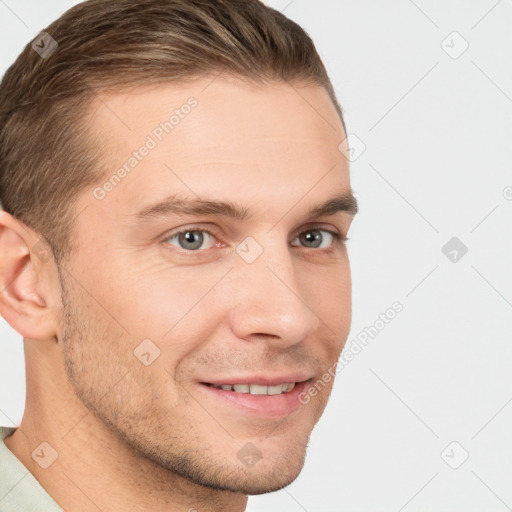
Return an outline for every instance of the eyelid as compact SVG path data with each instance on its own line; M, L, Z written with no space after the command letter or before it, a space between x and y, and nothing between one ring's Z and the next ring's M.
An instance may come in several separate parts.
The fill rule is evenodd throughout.
M172 229L163 236L166 237L170 237L185 231L206 231L210 232L213 228L210 223L189 223L191 224L186 224Z
M327 225L324 223L319 222L317 223L309 223L301 227L297 232L296 236L300 235L300 234L309 230L316 230L316 229L320 230L327 231L333 234L336 234L342 237L344 236L340 231L340 230L332 225Z

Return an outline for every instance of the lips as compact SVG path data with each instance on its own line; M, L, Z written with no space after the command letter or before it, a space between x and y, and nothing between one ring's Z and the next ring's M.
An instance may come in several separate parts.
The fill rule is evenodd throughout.
M207 400L213 401L216 409L221 408L231 415L238 414L257 416L261 418L273 418L286 416L297 410L301 406L299 395L305 388L307 384L313 378L303 374L291 374L285 376L272 378L268 377L249 377L212 379L214 382L200 382L200 391Z

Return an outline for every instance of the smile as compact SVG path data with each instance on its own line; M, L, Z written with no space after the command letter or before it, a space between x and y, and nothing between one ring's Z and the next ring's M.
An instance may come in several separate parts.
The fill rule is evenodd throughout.
M293 390L295 386L295 382L291 383L287 383L269 386L256 384L219 384L221 385L208 384L212 387L226 391L233 391L237 393L256 395L279 395L283 393L287 393Z
M216 409L228 411L231 416L237 411L243 415L256 416L262 418L277 418L286 416L298 410L301 406L299 395L312 379L309 375L299 374L293 375L289 375L276 378L266 378L259 376L231 378L227 377L218 379L213 382L200 382L200 392L208 401L212 400Z

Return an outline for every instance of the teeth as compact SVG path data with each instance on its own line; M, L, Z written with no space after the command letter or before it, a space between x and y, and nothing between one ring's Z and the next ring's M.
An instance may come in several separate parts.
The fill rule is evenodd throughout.
M227 384L217 385L212 385L212 387L223 390L228 391L233 391L245 394L249 393L253 395L277 395L289 392L294 389L296 383L285 383L285 384L270 386L266 386L255 384L241 384L231 385Z
M277 395L282 393L283 391L283 385L277 385L275 386L268 386L267 390L267 394L270 395Z
M255 395L264 395L268 394L268 387L266 386L251 384L250 387L250 394Z

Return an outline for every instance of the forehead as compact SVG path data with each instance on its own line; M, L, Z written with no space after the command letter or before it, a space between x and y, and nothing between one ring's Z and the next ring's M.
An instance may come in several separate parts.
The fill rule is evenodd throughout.
M101 142L104 154L105 175L99 185L106 185L105 199L91 201L97 210L133 212L145 204L175 193L186 193L192 196L209 196L213 193L221 199L236 195L242 202L283 201L283 190L292 198L299 197L320 180L319 188L331 192L334 185L340 191L349 189L348 163L337 147L345 137L340 119L326 91L321 86L289 83L257 84L229 77L201 78L185 83L169 83L135 88L127 92L99 95L92 110L91 128Z

